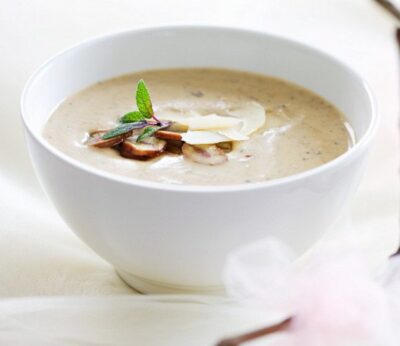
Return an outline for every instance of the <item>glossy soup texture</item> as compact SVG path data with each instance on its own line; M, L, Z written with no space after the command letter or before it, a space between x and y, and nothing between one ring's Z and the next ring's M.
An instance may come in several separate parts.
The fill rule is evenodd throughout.
M238 71L219 69L193 69L150 70L122 76L95 84L66 99L54 112L45 126L43 135L49 143L67 155L83 163L114 174L133 178L172 184L209 185L224 185L257 182L289 176L321 165L341 155L351 147L354 141L351 128L340 111L323 98L310 91L286 81L266 76ZM135 88L139 79L144 79L150 91L155 112L175 112L183 114L193 110L205 115L213 113L221 115L229 115L229 110L251 101L259 102L265 109L266 120L264 125L251 135L249 140L235 143L233 150L229 153L227 162L217 166L208 166L193 162L181 155L165 154L149 161L140 161L122 158L115 149L101 149L87 146L83 143L89 131L112 128L123 114L135 109Z

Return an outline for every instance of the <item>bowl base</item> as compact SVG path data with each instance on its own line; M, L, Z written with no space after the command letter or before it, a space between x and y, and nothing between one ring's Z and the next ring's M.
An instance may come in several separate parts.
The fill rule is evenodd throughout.
M166 283L151 280L140 277L132 274L120 269L116 268L115 270L119 276L125 283L138 292L142 294L200 294L213 295L225 295L224 286L193 286L173 285Z

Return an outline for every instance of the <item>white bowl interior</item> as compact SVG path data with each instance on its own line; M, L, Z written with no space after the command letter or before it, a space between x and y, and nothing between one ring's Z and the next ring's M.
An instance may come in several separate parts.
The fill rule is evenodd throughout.
M180 67L224 67L271 75L299 84L320 94L339 108L346 116L355 131L356 138L360 140L370 127L373 115L370 95L363 81L351 70L336 60L318 51L298 43L265 34L234 29L202 27L169 27L126 32L98 38L76 46L60 54L42 66L31 79L26 89L22 102L22 110L27 126L38 136L52 111L62 100L81 89L98 81L131 72L149 69Z

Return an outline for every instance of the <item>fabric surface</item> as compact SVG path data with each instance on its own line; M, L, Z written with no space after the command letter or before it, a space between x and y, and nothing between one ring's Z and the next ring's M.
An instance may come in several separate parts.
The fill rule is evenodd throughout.
M367 253L373 266L377 265L398 246L399 181L398 176L399 142L398 133L399 58L394 36L396 21L372 1L360 0L336 0L328 1L306 0L205 0L199 1L171 0L167 1L155 0L140 1L124 0L67 0L50 1L40 0L22 1L0 0L0 134L0 296L3 303L12 304L19 301L7 300L13 297L26 298L36 296L94 296L122 294L129 295L135 292L125 285L114 272L113 268L82 243L64 224L41 189L32 170L23 138L21 122L19 118L19 98L24 83L37 66L56 52L81 40L101 34L141 26L184 23L225 25L256 29L278 34L310 44L334 55L351 66L366 78L375 93L381 118L380 126L367 171L351 207L352 227L344 227L328 235L324 241L341 246L357 246ZM122 305L116 303L108 309L110 316ZM117 327L120 316L110 322ZM65 298L53 298L55 302Z
M143 346L195 346L214 345L223 336L246 331L261 323L274 323L276 319L265 318L258 312L226 304L222 299L195 297L186 298L178 297L126 296L91 297L39 298L0 301L0 345L53 346L58 345L85 346L130 346L134 345ZM263 339L251 346L267 345Z

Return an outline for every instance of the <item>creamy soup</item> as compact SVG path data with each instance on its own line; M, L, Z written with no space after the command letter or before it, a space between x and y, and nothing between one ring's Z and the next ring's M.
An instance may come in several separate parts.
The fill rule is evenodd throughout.
M237 184L264 181L288 176L314 168L336 158L352 146L354 140L351 128L339 110L326 100L310 91L286 81L262 75L230 70L193 68L185 69L152 70L135 73L100 82L68 98L54 111L44 129L43 135L48 142L59 150L82 163L119 175L140 179L173 184L216 185ZM245 110L248 105L261 105L265 110L265 124L249 135L247 140L234 141L226 161L217 165L205 165L197 163L183 155L167 153L146 161L141 161L124 158L113 148L102 149L86 145L84 141L90 131L113 128L121 116L135 108L135 86L139 79L144 79L150 91L155 114L168 115L190 116L191 112L202 115L215 114L226 116L240 107Z

